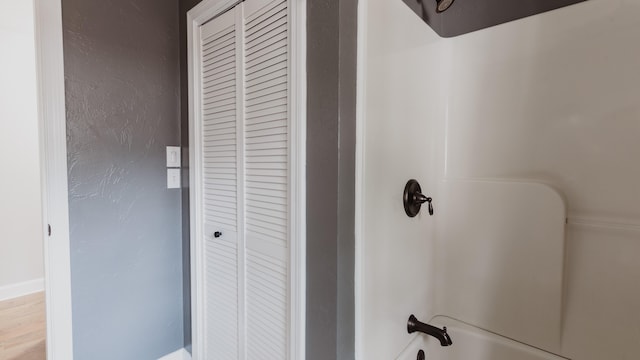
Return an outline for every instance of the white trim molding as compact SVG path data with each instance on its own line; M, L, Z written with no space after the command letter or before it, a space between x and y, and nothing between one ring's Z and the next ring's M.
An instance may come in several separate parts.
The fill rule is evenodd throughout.
M363 298L364 268L364 218L365 200L363 195L365 167L365 113L366 66L367 38L367 8L368 0L359 0L358 4L357 27L357 58L356 111L356 154L355 195L355 267L354 272L355 320L355 360L362 359L363 347L364 346L362 336L363 330L362 326L363 322L364 304Z
M291 156L290 161L291 187L291 214L290 233L293 239L290 249L290 311L291 331L289 335L289 358L299 360L305 359L306 312L306 141L306 0L288 0L290 15L290 98L289 113L297 120L291 122L290 135ZM205 353L205 327L203 321L205 311L204 282L201 274L204 267L203 231L202 200L202 187L199 180L203 173L197 164L202 163L201 155L198 151L202 146L198 130L200 126L199 112L200 106L200 55L200 27L208 22L239 4L244 0L203 0L187 13L189 100L189 128L190 234L192 334L192 358L202 360ZM253 0L246 0L249 4Z
M43 222L44 253L47 329L47 360L73 360L70 256L67 166L65 97L61 0L34 0L38 88L39 120ZM49 236L48 224L52 230Z
M306 225L306 164L307 112L306 102L307 94L307 48L306 44L307 38L307 4L306 0L290 0L290 45L291 49L290 90L290 114L298 121L291 121L291 130L290 134L291 154L290 162L292 203L290 205L292 210L291 231L293 238L299 240L291 242L290 252L291 266L291 296L290 317L292 321L291 329L290 358L304 360L306 355Z
M35 279L23 282L12 284L7 285L0 287L0 301L2 301L19 297L39 292L44 291L44 278Z

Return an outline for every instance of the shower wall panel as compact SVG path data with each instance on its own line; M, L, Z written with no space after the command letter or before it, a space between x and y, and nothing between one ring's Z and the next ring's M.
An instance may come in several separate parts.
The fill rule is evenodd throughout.
M636 163L640 148L640 70L640 22L640 3L633 0L589 1L451 39L441 39L400 1L363 0L364 50L362 58L363 85L360 90L363 113L359 125L361 153L358 242L358 350L360 358L385 359L396 357L413 339L404 328L410 311L425 322L435 315L448 315L438 299L443 294L452 293L457 284L450 281L437 260L452 249L441 231L452 223L462 227L466 225L443 218L444 184L450 180L539 182L556 189L566 203L564 271L559 317L560 343L553 351L574 360L637 359L640 354L640 291L636 285L640 274L640 190L640 166ZM419 179L426 194L434 198L435 217L422 214L412 220L402 212L401 189L409 178Z
M640 3L632 0L591 1L449 40L447 53L441 54L450 65L446 125L446 178L482 179L491 178L541 182L551 185L564 196L567 206L565 285L563 299L561 355L582 360L613 359L637 359L640 355L640 291L636 285L640 274L640 262L636 260L640 251L640 167L636 159L640 151L640 72L637 67L640 62ZM437 289L438 294L452 290L446 285Z
M440 163L439 126L444 110L445 94L439 91L442 87L442 63L437 54L443 51L443 41L426 26L400 1L376 0L359 4L368 8L364 25L367 29L364 77L366 88L363 101L365 107L358 140L363 155L359 159L362 170L356 188L361 201L357 208L361 210L357 232L359 236L356 278L357 294L356 308L358 321L356 344L359 359L394 359L412 338L407 334L406 321L412 313L421 319L428 319L436 313L433 294L436 270L434 266L436 217L430 217L425 208L416 218L409 218L405 213L402 201L403 190L408 179L418 179L426 196L435 196ZM438 199L435 197L435 213L439 211Z

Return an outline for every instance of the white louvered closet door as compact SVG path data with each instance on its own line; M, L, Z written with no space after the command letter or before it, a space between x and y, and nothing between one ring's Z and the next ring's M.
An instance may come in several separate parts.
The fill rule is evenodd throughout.
M246 284L246 347L247 359L286 359L288 354L289 316L289 223L290 219L289 172L289 110L288 71L289 67L288 14L287 1L248 0L245 4L244 28L245 150L245 190Z
M201 111L202 124L201 135L202 182L204 233L204 247L205 325L206 359L224 359L235 360L239 358L240 325L237 318L241 307L239 269L241 265L242 246L241 241L241 207L239 193L243 185L239 180L240 145L239 138L242 112L238 105L238 93L242 86L238 81L239 71L237 64L241 60L239 48L235 11L230 11L201 27L202 80Z
M202 119L201 144L205 264L205 323L206 359L226 359L277 360L289 358L291 284L290 275L291 204L289 78L289 12L287 0L247 0L231 10L201 26L201 115Z

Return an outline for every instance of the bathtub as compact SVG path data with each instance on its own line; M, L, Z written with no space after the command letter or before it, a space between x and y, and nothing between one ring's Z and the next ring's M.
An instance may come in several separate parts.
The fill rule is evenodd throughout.
M439 316L431 320L430 324L440 327L446 326L453 342L452 346L443 348L437 340L422 334L416 335L412 341L396 360L416 360L419 349L425 350L426 360L567 360L567 359L512 340L465 324L450 318Z

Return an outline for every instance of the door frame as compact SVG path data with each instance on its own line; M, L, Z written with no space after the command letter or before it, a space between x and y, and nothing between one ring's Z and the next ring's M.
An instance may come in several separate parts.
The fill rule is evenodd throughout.
M298 240L290 243L290 271L291 303L289 315L291 324L291 330L289 336L289 354L291 359L305 359L306 272L306 89L306 0L289 0L291 63L290 67L289 114L298 121L292 122L289 141L291 148L290 162L291 168L291 237ZM202 320L204 311L204 285L203 281L204 263L202 258L204 237L202 233L203 221L201 187L197 181L201 176L201 170L195 165L201 163L201 157L196 150L202 146L199 140L201 119L198 109L200 96L199 75L201 71L199 60L200 26L231 9L245 0L203 0L187 13L189 100L189 168L190 204L190 240L192 347L194 360L201 360L204 352L204 324Z
M72 360L73 354L70 255L68 194L67 169L66 128L63 45L61 0L33 0L34 12L38 99L39 133L43 230L42 228L44 263L46 307L46 336L47 360ZM49 235L49 225L52 231Z

